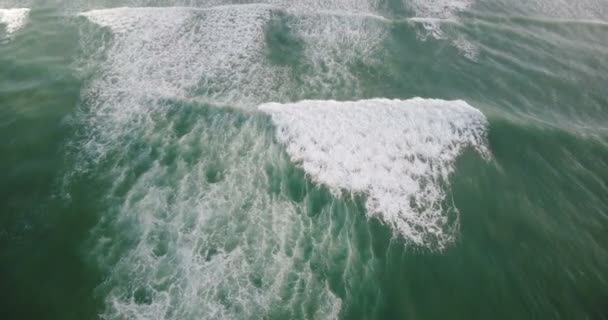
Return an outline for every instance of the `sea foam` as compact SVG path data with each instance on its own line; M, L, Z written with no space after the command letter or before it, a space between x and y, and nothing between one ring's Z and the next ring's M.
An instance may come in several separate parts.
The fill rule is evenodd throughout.
M456 209L445 203L450 174L454 171L454 162L468 145L486 158L490 155L486 145L486 119L482 113L465 102L415 98L408 100L395 100L377 99L352 102L322 101L305 101L288 104L269 103L261 105L259 109L270 114L276 126L276 137L286 148L287 152L315 181L325 184L337 193L344 190L367 195L367 208L369 216L377 216L412 244L440 249L454 240L458 230L458 217Z
M120 8L90 11L82 14L94 23L109 28L114 34L114 40L108 52L105 75L96 86L103 87L105 92L128 90L131 96L190 98L199 97L210 103L239 105L268 99L281 76L281 71L265 62L263 29L271 14L271 7L264 5L244 5L240 6L223 6L206 9L180 8Z
M30 9L26 8L15 8L13 9L0 9L0 24L5 26L6 33L10 36L23 27L26 23L29 15Z
M172 97L197 100L214 104L252 108L265 101L290 101L313 95L326 98L361 95L359 80L351 70L355 63L373 64L382 62L378 54L388 29L382 18L374 15L332 11L315 12L264 4L217 6L203 9L191 8L118 8L97 10L81 13L88 20L111 31L114 37L106 51L106 59L103 69L104 77L98 78L95 87L102 88L105 94L129 91L129 100L139 95ZM302 65L295 73L291 66L276 64L269 60L266 34L269 25L278 19L283 19L295 41L300 41L302 58L298 63Z
M407 1L409 8L419 17L424 17L444 19L449 19L454 17L457 13L467 9L473 4L473 0L415 0L411 1Z

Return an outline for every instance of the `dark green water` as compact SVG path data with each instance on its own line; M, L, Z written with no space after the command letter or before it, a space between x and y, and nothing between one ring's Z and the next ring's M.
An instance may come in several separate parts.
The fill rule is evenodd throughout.
M269 6L247 5L206 9L137 9L77 15L92 9L117 7L116 1L16 2L0 0L0 8L32 7L25 24L9 35L7 25L0 23L0 316L4 319L608 319L608 42L607 3L589 0L570 7L560 1L483 1L449 13L421 9L409 1L328 1ZM454 166L448 181L434 180L422 174L415 176L443 189L446 196L439 199L447 215L460 219L445 248L439 249L433 242L415 243L369 212L366 192L334 192L290 156L288 149L278 141L275 122L255 106L270 101L289 102L305 99L353 101L380 97L406 100L415 97L464 101L486 115L488 160L469 148L448 164L425 158L428 164ZM132 7L160 6L213 7L212 1L130 1ZM442 18L438 24L407 19L413 17ZM311 121L311 133L319 130Z

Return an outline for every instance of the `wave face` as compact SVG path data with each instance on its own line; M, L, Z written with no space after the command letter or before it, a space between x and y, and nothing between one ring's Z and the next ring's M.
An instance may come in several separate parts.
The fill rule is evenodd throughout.
M465 147L471 146L482 155L489 157L485 135L487 122L483 114L463 101L448 101L417 98L403 101L378 99L353 102L319 101L304 101L292 104L279 104L273 103L261 105L260 110L269 113L277 127L276 134L279 141L285 145L293 161L298 162L313 179L328 186L338 193L342 189L367 195L367 211L370 216L377 216L407 240L416 245L441 249L454 240L458 230L458 218L456 208L444 204L449 176L454 170L454 163Z
M94 86L117 97L124 90L134 91L136 95L129 95L130 99L140 96L169 96L195 99L209 103L250 108L262 102L295 100L313 92L319 96L333 98L360 95L360 84L351 67L357 63L372 64L381 62L379 55L387 30L386 23L376 17L352 15L342 12L314 13L282 9L273 5L247 5L223 6L204 9L182 8L122 8L89 11L81 14L93 23L110 29L114 37L107 52L108 56L103 76ZM268 43L274 40L267 35L273 33L273 28L290 35L290 42L299 50L293 53L295 66L270 60ZM278 47L284 46L285 39L279 38ZM305 85L307 92L300 90Z
M29 15L30 9L26 8L15 8L13 9L0 9L0 25L4 25L6 34L10 36L22 28L26 23Z

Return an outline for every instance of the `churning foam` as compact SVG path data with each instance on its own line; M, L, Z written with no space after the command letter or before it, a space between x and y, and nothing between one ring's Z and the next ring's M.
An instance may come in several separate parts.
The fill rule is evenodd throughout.
M16 8L12 9L0 9L0 24L5 25L6 32L9 36L17 31L23 27L27 21L29 15L30 9L26 8Z
M299 12L317 12L325 10L330 10L344 12L372 12L382 0L379 1L375 0L171 0L167 1L149 0L125 0L120 2L122 6L129 7L145 7L156 6L179 7L187 7L206 8L224 5L265 4L280 7ZM97 8L112 7L116 5L116 1L112 0L70 0L64 5L73 9L88 10L86 9Z
M450 101L417 98L403 101L397 100L376 99L353 102L321 101L305 101L289 104L272 103L261 105L259 109L270 114L276 126L276 137L285 146L292 160L298 162L313 179L328 186L338 193L342 189L367 195L367 209L370 216L378 216L408 241L414 244L442 248L453 240L458 228L458 216L454 208L444 207L449 176L454 170L454 162L466 146L471 146L481 154L487 157L489 152L486 146L486 130L487 122L483 114L463 101Z
M152 97L201 98L210 103L244 105L266 100L272 95L282 73L264 60L264 27L271 14L271 7L264 5L243 5L239 6L224 6L207 9L177 8L122 8L90 11L82 14L92 22L111 29L115 36L112 46L108 51L105 74L96 86L115 95L128 89L130 98L138 96Z
M81 14L95 24L108 28L113 32L114 38L108 50L104 70L105 76L97 80L96 87L103 87L105 93L119 96L121 92L129 91L129 99L139 96L159 96L196 99L215 104L251 107L266 101L288 101L312 94L323 97L354 96L359 95L359 81L350 69L354 63L380 63L377 53L387 32L385 22L380 17L371 15L331 11L313 13L309 11L301 12L293 8L287 9L265 4L219 6L204 9L186 8L118 8L89 11ZM269 50L265 37L269 22L280 19L281 13L294 38L302 43L302 61L297 62L305 66L294 73L290 66L273 64L267 57ZM304 86L308 92L301 92Z

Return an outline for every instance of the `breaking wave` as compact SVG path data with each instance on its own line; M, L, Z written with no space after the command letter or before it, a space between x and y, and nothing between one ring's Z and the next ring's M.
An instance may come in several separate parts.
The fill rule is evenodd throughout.
M288 154L315 180L328 186L337 193L342 189L367 194L367 211L370 216L377 216L412 244L442 249L454 240L458 230L458 220L457 209L444 203L449 177L454 170L454 163L465 147L471 146L485 157L489 156L485 136L487 121L481 112L462 101L449 101L417 98L408 100L392 100L378 99L353 102L319 101L304 101L285 105L273 103L260 106L260 110L269 113L277 126L277 139L287 147Z
M458 216L453 207L445 207L444 202L455 159L468 145L486 156L484 115L463 101L422 100L366 100L357 102L307 101L292 105L287 102L313 97L328 99L361 98L363 93L353 65L382 63L381 48L388 31L388 20L372 12L364 3L348 9L341 8L343 1L317 2L318 6L287 6L283 3L208 6L204 8L169 7L115 8L81 12L85 67L94 70L83 92L83 106L76 119L85 128L74 142L81 170L102 171L112 187L103 200L108 208L93 232L92 254L109 275L100 288L107 304L102 317L110 319L248 319L261 317L306 318L338 318L343 299L327 280L325 265L331 256L347 254L347 261L354 259L348 245L336 240L329 211L337 209L334 197L321 211L309 209L312 195L302 190L293 161L300 162L308 175L335 191L341 189L367 195L367 214L380 218L410 243L440 250L453 240L458 229ZM259 103L262 111L270 113L277 126L278 140L288 146L277 145L268 117L257 112ZM343 151L350 157L333 161L326 158ZM324 130L308 133L304 127L314 128L318 120ZM332 125L343 128L327 141ZM263 104L272 101L286 104Z

